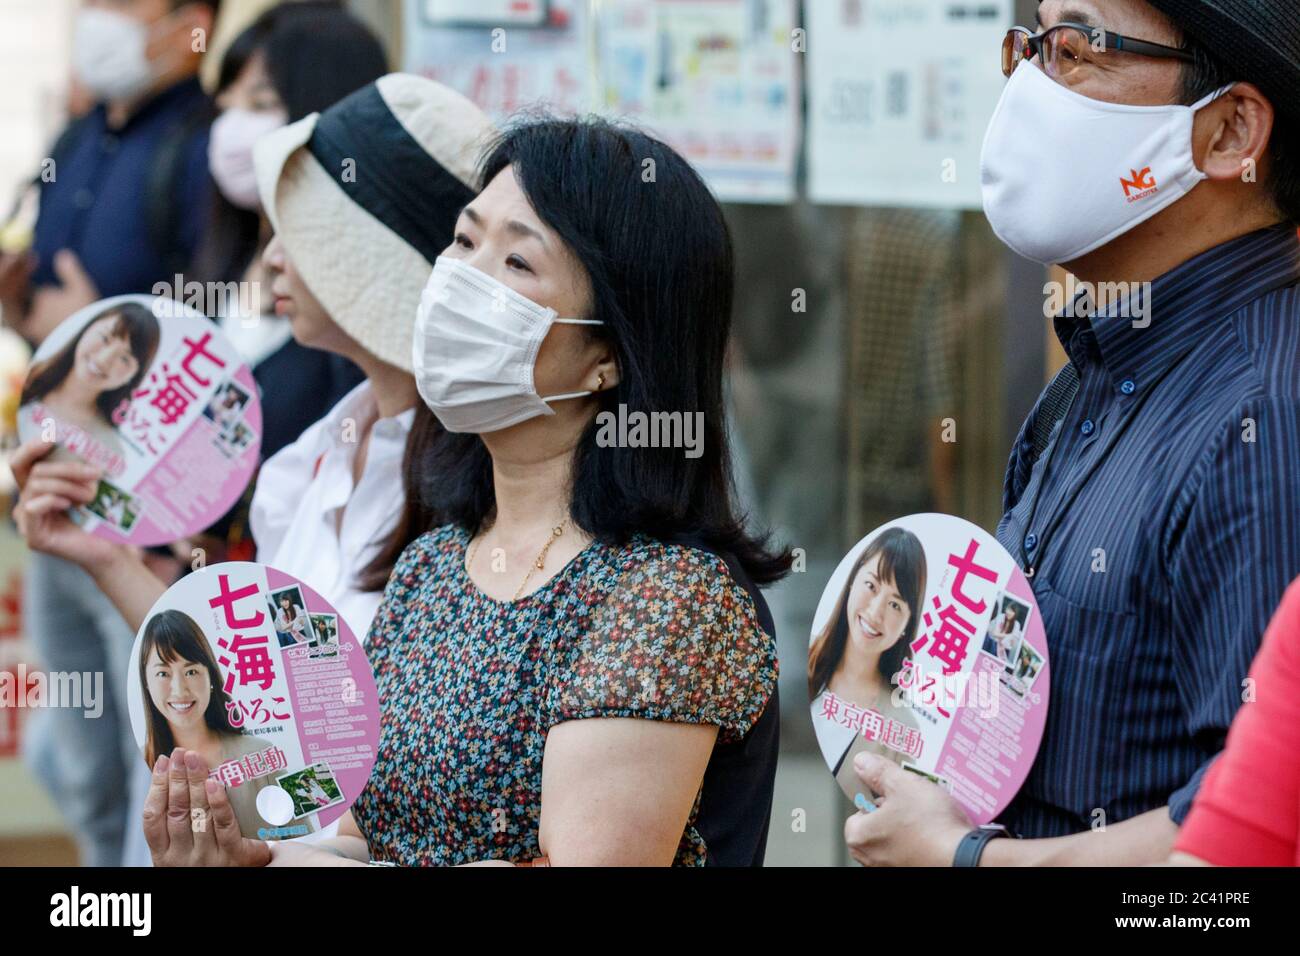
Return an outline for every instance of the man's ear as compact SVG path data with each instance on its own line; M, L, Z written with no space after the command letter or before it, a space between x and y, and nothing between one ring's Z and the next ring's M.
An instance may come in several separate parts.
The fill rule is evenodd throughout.
M1262 182L1265 178L1259 168L1265 161L1275 122L1275 111L1269 99L1253 84L1242 82L1234 85L1227 93L1201 110L1197 115L1194 136L1201 168L1212 180L1240 179L1246 182Z

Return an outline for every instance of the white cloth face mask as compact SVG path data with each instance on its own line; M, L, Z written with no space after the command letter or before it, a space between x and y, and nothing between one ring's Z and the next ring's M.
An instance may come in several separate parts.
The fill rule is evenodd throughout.
M155 70L146 55L149 32L147 25L125 14L99 8L83 8L77 12L74 23L72 65L76 76L92 95L101 100L127 99L143 91L155 78Z
M288 117L283 111L257 111L231 107L223 112L212 124L209 143L209 169L223 196L237 207L247 210L257 210L260 206L253 156L254 143L263 136L280 128L287 123Z
M594 393L584 391L540 397L534 386L534 366L542 344L553 324L602 325L603 321L559 318L555 310L541 306L497 280L459 260L440 255L422 296L413 335L413 366L419 394L449 432L482 433L500 430L536 417L555 414L548 402L584 397Z
M996 235L1022 257L1046 264L1065 264L1100 248L1177 202L1208 176L1196 167L1191 149L1195 113L1227 91L1228 86L1190 106L1135 106L1094 100L1061 86L1032 62L1025 61L1013 73L992 118L983 146L981 168L984 210Z

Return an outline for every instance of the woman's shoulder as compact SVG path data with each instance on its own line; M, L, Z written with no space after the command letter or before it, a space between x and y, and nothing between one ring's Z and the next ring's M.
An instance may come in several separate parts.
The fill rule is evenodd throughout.
M406 547L413 554L432 555L449 550L454 546L464 546L470 537L465 531L455 524L446 524L434 528L419 535Z
M431 565L440 565L453 561L462 554L470 536L455 524L446 524L423 533L411 541L401 553L394 567L392 578L407 578L418 573L425 577Z
M691 589L703 587L712 590L728 589L733 586L743 586L743 582L736 580L725 558L703 546L692 542L671 542L639 534L631 537L627 542L607 549L607 561L620 576L635 575L666 589Z
M754 649L761 654L774 653L774 638L761 594L748 588L724 557L692 542L674 542L638 535L621 545L602 547L594 580L601 610L592 619L600 623L609 614L616 615L622 630L629 632L648 628L647 633L675 634L680 641L690 636L726 636ZM634 620L638 628L625 627Z
M97 421L87 430L93 439L103 445L110 450L119 454L123 453L125 449L125 443L117 427L107 422Z
M598 544L589 549L581 591L588 610L560 645L565 650L550 680L552 722L603 715L717 724L722 728L720 742L729 743L743 738L760 717L775 691L778 666L773 635L763 626L752 597L731 577L726 560L705 548L636 536L621 545Z

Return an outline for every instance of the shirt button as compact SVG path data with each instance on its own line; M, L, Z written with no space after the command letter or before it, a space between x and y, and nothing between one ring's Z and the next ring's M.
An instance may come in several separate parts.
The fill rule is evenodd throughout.
M74 197L74 203L78 209L86 210L93 206L95 198L93 192L85 187L77 191Z
M1136 389L1135 383L1130 379L1126 379L1121 383L1120 388L1121 392L1126 395L1132 395Z
M1081 433L1086 437L1092 435L1094 432L1096 427L1094 422L1090 419L1081 422L1080 429Z
M1030 533L1024 538L1024 546L1027 551L1033 551L1036 547L1038 540L1036 534Z

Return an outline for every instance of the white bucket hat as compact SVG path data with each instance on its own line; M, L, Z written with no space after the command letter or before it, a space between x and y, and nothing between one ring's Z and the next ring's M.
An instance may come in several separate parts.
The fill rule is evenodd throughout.
M490 121L471 101L442 84L411 74L388 74L330 107L263 137L255 146L256 175L263 208L299 274L335 322L377 358L410 372L412 368L412 334L419 302L435 260L451 240L456 214L475 195L478 158L497 132Z

